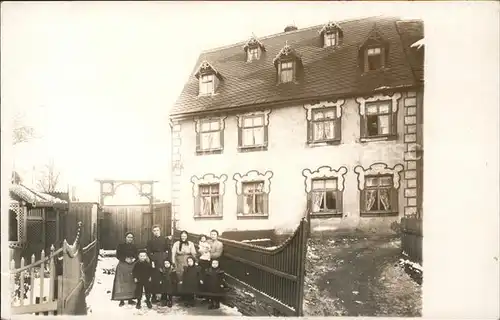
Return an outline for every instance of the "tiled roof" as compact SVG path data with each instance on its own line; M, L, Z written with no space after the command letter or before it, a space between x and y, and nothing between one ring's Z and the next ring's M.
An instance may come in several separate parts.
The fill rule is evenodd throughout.
M199 84L193 71L171 111L171 116L207 111L224 110L254 105L299 99L353 95L353 94L370 92L377 88L410 86L418 84L414 73L419 67L407 57L410 39L423 37L422 22L403 23L399 18L389 17L373 17L341 22L336 22L343 32L343 40L339 48L323 48L320 32L324 25L279 34L258 39L266 48L259 60L247 62L244 49L245 41L226 47L204 52L200 56L194 67L199 66L201 62L208 61L221 75L223 79L212 96L198 96ZM385 69L363 73L359 65L359 49L375 28L389 44L389 54ZM291 46L301 58L303 69L297 83L277 84L277 74L273 60L286 43Z
M17 198L30 204L41 203L67 203L66 201L42 192L38 192L27 187L21 184L12 184L9 189L10 196L16 199Z

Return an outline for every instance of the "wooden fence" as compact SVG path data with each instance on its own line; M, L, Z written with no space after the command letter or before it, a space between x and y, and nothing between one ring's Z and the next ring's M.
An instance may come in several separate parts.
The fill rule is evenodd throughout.
M303 316L303 301L305 274L305 264L307 249L307 235L308 229L306 219L302 219L294 234L278 247L272 248L266 248L222 238L218 238L224 245L221 264L229 278L235 281L257 294L281 313L290 316ZM198 243L199 235L189 234L189 240ZM180 237L180 231L176 230L176 237Z
M61 248L56 250L52 245L49 255L45 257L45 251L41 250L41 259L35 262L35 254L31 258L31 264L26 265L24 257L20 261L20 267L16 269L16 261L12 260L10 265L11 287L11 315L28 314L61 315L82 315L86 314L85 294L90 290L95 274L98 250L97 239L83 249L80 248L81 223L79 221L75 239L71 246L65 239Z
M156 224L160 225L163 236L170 235L171 229L171 207L170 203L154 203L153 215L149 205L104 205L103 210L102 219L100 223L101 244L101 248L107 250L114 250L120 243L124 242L126 232L133 232L136 245L140 248L145 247L147 242L152 236L152 226Z
M403 255L407 256L409 260L422 264L422 247L423 237L422 222L423 220L417 217L406 217L401 219L402 239L402 245Z

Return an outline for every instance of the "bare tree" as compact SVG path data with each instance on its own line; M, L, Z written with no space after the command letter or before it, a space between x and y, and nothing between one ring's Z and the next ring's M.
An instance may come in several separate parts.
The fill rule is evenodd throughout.
M23 115L19 113L15 117L13 123L13 145L16 145L20 143L27 142L34 138L35 138L35 131L33 127L25 125L23 121Z
M37 187L43 192L47 193L56 192L59 181L60 172L56 170L53 159L44 167L41 173L41 177L37 181Z

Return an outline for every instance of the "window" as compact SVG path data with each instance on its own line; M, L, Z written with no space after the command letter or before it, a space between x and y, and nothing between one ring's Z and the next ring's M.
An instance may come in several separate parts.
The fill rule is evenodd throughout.
M237 214L244 215L267 215L268 211L268 194L264 192L264 181L259 181L257 182L243 182L242 185L243 192L240 198L240 207Z
M331 33L325 33L324 36L324 47L329 47L338 45L337 44L337 33L333 32L329 32Z
M247 52L248 57L247 61L258 60L259 58L259 48L257 47L253 48L249 48Z
M361 127L362 131L362 137L366 138L375 137L380 137L392 135L396 134L396 127L395 129L396 121L396 113L392 112L392 101L380 101L382 102L370 103L365 103L365 114L363 117L363 122Z
M201 76L200 85L200 95L205 95L214 93L214 75L203 75Z
M267 145L267 127L264 122L264 115L254 115L252 116L244 116L242 120L242 125L240 129L241 134L240 148L259 147L263 147Z
M19 241L18 228L19 228L18 224L19 224L18 220L18 216L16 212L16 211L9 209L9 241L13 241L15 242Z
M312 118L310 126L312 142L320 142L336 140L340 139L340 118L337 118L336 108L330 108L326 109L322 109L312 110Z
M336 214L341 215L342 209L342 192L338 190L336 177L329 179L312 179L312 186L310 198L310 206L312 214Z
M397 214L398 210L397 199L398 196L397 189L394 188L392 175L381 175L377 176L365 176L365 188L361 192L361 214L366 216L369 215L380 215Z
M280 65L280 81L281 83L285 83L292 82L293 80L293 62L289 61L290 62L281 62Z
M207 185L199 185L199 195L200 199L199 204L200 205L198 213L199 213L199 216L211 216L222 215L221 207L220 205L220 201L219 184L209 184Z
M201 120L199 125L200 131L198 134L198 145L197 152L204 152L217 151L222 150L223 140L223 131L221 127L221 123L220 119L211 119L209 120Z
M380 69L384 67L384 52L381 47L377 47L375 48L367 48L365 52L365 71L371 71Z

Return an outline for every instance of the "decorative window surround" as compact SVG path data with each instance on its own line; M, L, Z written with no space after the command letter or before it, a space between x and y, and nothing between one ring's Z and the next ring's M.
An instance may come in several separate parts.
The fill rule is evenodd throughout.
M226 115L221 117L217 117L199 118L194 119L195 124L196 140L196 154L200 155L211 154L219 154L223 152L224 146L224 137L225 123ZM201 143L202 123L205 121L219 121L219 148L205 149L201 149Z
M205 60L198 66L197 71L194 76L199 80L199 96L214 95L217 88L220 80L222 80L222 76L221 75L209 62ZM212 75L212 92L209 92L203 93L201 89L202 87L203 76L207 76L208 75Z
M369 34L362 45L359 50L359 60L362 74L372 72L376 72L382 70L387 69L388 65L389 47L389 43L381 33L376 26L375 26ZM370 49L380 49L379 51L380 67L375 69L370 69L368 64L369 62L369 57L368 57Z
M400 172L403 171L403 165L397 164L391 169L388 165L383 163L374 163L367 170L358 165L354 168L354 172L358 175L358 188L360 191L360 217L372 217L395 216L399 215L399 198ZM372 181L369 187L365 183L368 179ZM392 182L392 186L386 182L389 177Z
M344 186L345 178L344 176L347 172L347 168L343 166L336 170L328 166L323 166L316 169L318 170L312 171L309 169L305 169L301 172L305 179L305 189L306 193L311 192L312 188L312 180L317 179L337 178L337 187L339 191L344 191Z
M322 27L319 31L320 36L322 37L323 47L330 47L335 48L339 46L341 44L343 36L343 32L339 25L334 22L330 21ZM325 37L327 35L335 35L335 44L333 45L327 45Z
M383 163L374 163L369 168L365 169L359 165L354 168L354 172L358 175L358 188L361 192L365 187L365 176L384 175L393 175L393 187L398 190L400 186L400 172L402 172L404 168L402 164L397 164L391 169L387 164Z
M364 136L363 130L361 130L362 133L360 139L361 142L386 140L395 139L397 136L397 122L398 100L402 97L401 93L394 93L391 95L377 94L368 98L363 97L359 97L355 99L358 104L358 111L361 117L361 121L360 126L362 128L365 126L366 118L366 105L370 103L381 102L391 100L392 121L392 125L394 128L389 135L370 137Z
M268 147L268 136L269 116L271 112L271 109L267 109L267 110L251 112L242 114L235 116L237 117L238 133L238 149L240 152L253 151L266 151ZM243 128L244 130L243 122L245 118L254 116L263 116L263 127L264 132L263 143L258 145L246 145L248 146L243 145Z
M223 214L223 197L225 193L225 183L228 177L225 173L219 176L209 173L200 178L194 175L191 179L192 187L192 193L194 201L194 217L197 219L213 219L222 218ZM199 214L200 200L200 185L213 185L218 183L219 187L219 204L220 208L219 213L220 214L207 216Z
M233 178L236 182L235 187L238 198L238 202L237 215L238 219L251 218L268 218L269 214L269 209L267 206L265 209L265 214L244 214L242 208L243 210L243 184L250 182L262 182L263 186L262 190L266 197L266 201L268 205L268 197L270 193L270 189L271 183L270 179L274 176L272 171L267 171L263 174L255 170L247 172L244 176L238 173L234 174Z
M256 35L252 35L252 36L243 47L244 50L247 56L247 62L250 62L255 60L259 60L262 54L262 52L266 51L264 45L254 36ZM250 54L251 49L252 50L257 50L257 58Z
M16 214L17 226L17 241L9 241L9 248L21 248L26 242L26 230L27 222L26 224L27 216L27 211L25 202L19 202L12 199L9 206L9 216L11 210ZM10 229L9 230L9 238L10 236ZM10 228L10 222L8 227Z
M342 107L346 101L342 99L334 101L322 101L315 104L306 104L303 106L306 111L306 116L308 128L307 129L307 142L309 146L322 146L331 144L340 143L341 139L341 127ZM336 112L336 130L335 137L332 139L324 141L315 141L313 136L312 119L313 111L316 110L328 109L329 108L335 108Z
M299 70L302 68L301 58L291 46L286 42L284 47L281 49L273 60L273 63L277 71L277 85L283 84L290 83L297 83ZM281 82L281 68L282 64L287 62L291 62L293 70L292 71L292 81Z

